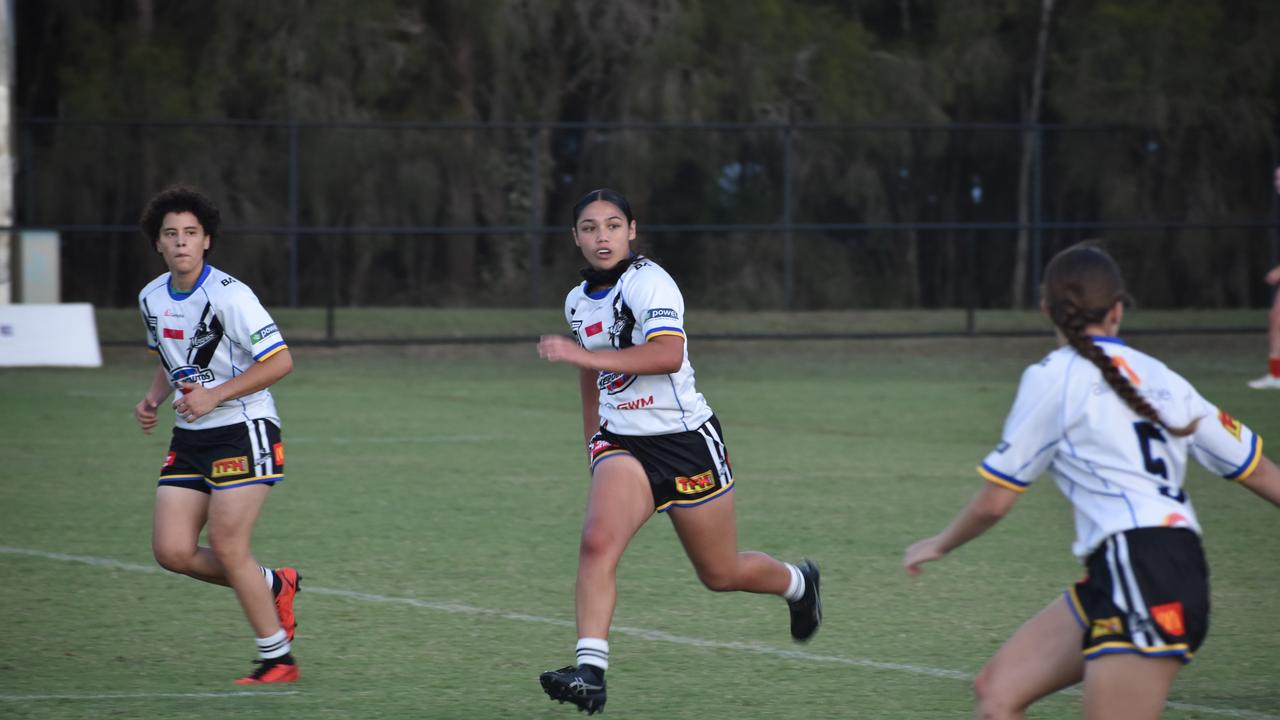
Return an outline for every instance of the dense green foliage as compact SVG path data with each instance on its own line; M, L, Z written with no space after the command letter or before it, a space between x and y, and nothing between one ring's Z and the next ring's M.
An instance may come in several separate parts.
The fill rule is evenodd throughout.
M729 306L810 308L1008 306L1026 298L1036 271L1013 227L975 231L921 227L920 223L999 222L1111 223L1113 229L1053 226L1040 237L1043 255L1080 239L1104 233L1124 258L1147 260L1134 278L1136 294L1150 306L1242 307L1264 301L1261 273L1273 258L1265 223L1278 213L1271 186L1280 104L1280 4L1262 1L1104 0L1056 3L1015 1L821 0L441 0L436 2L315 0L187 2L47 0L18 3L19 113L74 120L161 120L173 125L27 125L21 207L25 224L131 224L148 194L176 179L199 184L221 200L230 224L266 229L225 242L218 261L277 303L289 297L290 121L297 121L297 223L304 227L511 227L506 233L303 235L299 291L302 304L555 305L579 261L564 235L521 229L567 226L566 211L583 191L606 184L629 194L643 224L913 223L902 229L800 230L789 240L775 230L643 234L648 245L688 286L691 301ZM123 306L159 266L135 235L93 231L69 235L68 275L95 281L64 283L78 299ZM1041 102L1031 103L1039 37L1045 37ZM1250 222L1246 227L1113 227L1133 223L1217 223ZM372 122L460 122L449 128L351 125ZM191 119L265 121L274 125L184 125ZM1038 145L1016 127L1022 122L1046 124ZM685 124L725 121L748 125L709 129ZM657 128L590 123L670 123ZM586 125L509 126L520 122ZM981 130L970 123L1010 124Z

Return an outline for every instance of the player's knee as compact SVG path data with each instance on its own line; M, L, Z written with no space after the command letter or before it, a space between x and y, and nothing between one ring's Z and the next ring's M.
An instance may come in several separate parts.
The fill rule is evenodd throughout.
M209 534L210 545L216 559L225 567L233 567L248 559L251 555L248 543L227 533L218 533L211 528Z
M171 546L153 545L153 555L158 565L168 571L181 574L186 574L189 568L193 553L185 549Z
M584 528L580 542L580 558L584 561L592 562L605 561L620 556L619 548L621 544L615 533L604 527L594 525Z
M698 572L698 578L707 589L716 592L726 592L738 589L737 579L735 573L718 568L700 568Z
M1002 691L996 673L991 666L987 665L976 676L973 683L973 690L977 709L976 716L985 720L997 720L1016 716L1014 712L1016 708L1013 699L1006 693Z

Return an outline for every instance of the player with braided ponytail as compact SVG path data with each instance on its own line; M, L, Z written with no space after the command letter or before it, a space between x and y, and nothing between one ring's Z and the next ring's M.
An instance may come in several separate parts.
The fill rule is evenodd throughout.
M1100 248L1080 245L1057 254L1046 268L1042 309L1057 329L1061 347L1025 371L1001 441L977 469L988 482L941 533L912 544L902 560L908 574L919 575L922 563L937 560L994 526L1037 478L1047 470L1074 508L1076 535L1073 551L1085 566L1088 574L1015 632L974 680L980 718L1019 718L1036 699L1083 681L1085 718L1158 718L1179 668L1190 660L1206 636L1209 610L1208 575L1197 516L1183 487L1188 457L1280 507L1280 469L1263 455L1261 437L1201 397L1190 383L1156 359L1127 346L1117 336L1128 298L1117 264Z
M1171 428L1161 418L1156 410L1142 396L1120 369L1128 365L1108 355L1087 333L1086 327L1105 323L1109 312L1116 308L1116 322L1117 328L1122 317L1124 302L1128 299L1118 267L1110 257L1099 249L1080 246L1079 251L1060 254L1046 271L1044 294L1045 310L1066 343L1097 367L1105 381L1133 412L1179 437L1184 437L1193 433L1198 422L1198 417L1185 426Z

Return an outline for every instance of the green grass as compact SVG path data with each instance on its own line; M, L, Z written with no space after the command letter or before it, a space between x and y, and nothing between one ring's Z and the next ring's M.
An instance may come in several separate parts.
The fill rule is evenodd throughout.
M167 445L167 429L144 437L130 413L154 369L145 353L109 348L105 368L0 370L0 446L6 469L0 490L0 716L19 718L207 718L240 717L569 718L577 713L542 696L536 674L572 661L573 577L586 481L573 370L539 363L532 345L434 348L295 348L296 371L276 388L288 451L288 480L272 493L254 540L260 561L302 567L309 589L298 600L301 683L244 697L183 695L228 692L254 656L250 633L230 591L151 569L149 542L154 479ZM1013 630L1081 574L1068 552L1072 536L1069 506L1047 481L1034 487L1000 526L912 581L898 567L904 546L939 529L982 483L972 469L997 439L1021 369L1048 351L1047 338L947 340L697 343L691 347L702 389L723 422L736 469L740 544L788 558L811 557L822 563L827 623L812 643L798 648L788 639L785 606L776 598L707 592L698 583L665 518L655 516L628 549L620 573L616 630L607 718L962 718L972 713L968 683L930 670L973 674ZM1172 718L1279 716L1274 662L1280 655L1280 617L1272 608L1280 586L1275 509L1196 467L1188 486L1205 526L1215 605L1209 640L1174 688ZM1248 391L1242 381L1262 371L1262 338L1254 336L1145 337L1134 341L1187 375L1202 392L1269 437L1280 437L1275 395ZM477 317L522 335L539 331L494 314L370 313L376 329L421 315L424 328L470 331ZM1079 717L1079 697L1059 694L1034 708L1032 718ZM15 552L15 548L132 563L114 568ZM793 324L821 326L820 318L804 315ZM765 316L756 325L781 326L785 319Z

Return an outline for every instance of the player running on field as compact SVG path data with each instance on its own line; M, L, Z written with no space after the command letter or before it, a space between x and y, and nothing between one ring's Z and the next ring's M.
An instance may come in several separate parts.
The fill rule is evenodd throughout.
M154 513L153 550L158 563L168 570L233 588L254 632L260 658L257 669L237 684L293 682L299 670L290 650L296 624L292 605L302 577L294 568L269 569L259 566L250 549L251 534L270 487L284 478L284 452L278 415L269 387L292 370L292 357L275 323L248 286L204 262L219 230L220 212L207 197L192 188L172 187L153 197L141 216L141 229L169 269L141 290L139 301L150 349L159 355L159 366L143 399L135 406L135 417L146 434L157 426L157 406L178 389L172 405L177 417L169 449L160 472ZM199 545L200 532L207 526L209 547Z
M672 277L652 260L631 252L637 226L625 197L604 188L587 194L574 208L573 239L589 265L582 271L586 281L569 292L564 310L574 338L543 336L538 352L545 360L578 366L591 481L580 547L576 589L577 631L576 664L541 674L541 686L552 699L571 702L589 714L602 710L606 699L605 673L609 666L608 633L616 601L616 569L627 544L655 511L667 513L702 583L714 591L742 591L779 595L789 602L791 635L798 641L809 640L821 622L818 566L806 561L796 566L755 551L738 551L732 474L722 429L695 384L686 348L683 298Z
M1205 639L1209 614L1208 575L1197 516L1184 487L1188 455L1216 474L1239 483L1270 502L1280 505L1280 470L1262 454L1262 441L1252 430L1201 397L1190 383L1158 360L1128 346L1117 337L1127 297L1117 264L1097 247L1076 246L1052 259L1045 272L1043 308L1057 329L1062 346L1025 371L1000 442L978 469L988 482L942 532L908 547L902 562L910 575L986 531L1010 510L1016 499L1047 469L1074 508L1076 535L1073 552L1084 564L1088 575L1018 629L981 671L975 681L978 717L1019 719L1033 701L1083 680L1085 718L1136 720L1159 717L1176 675Z

